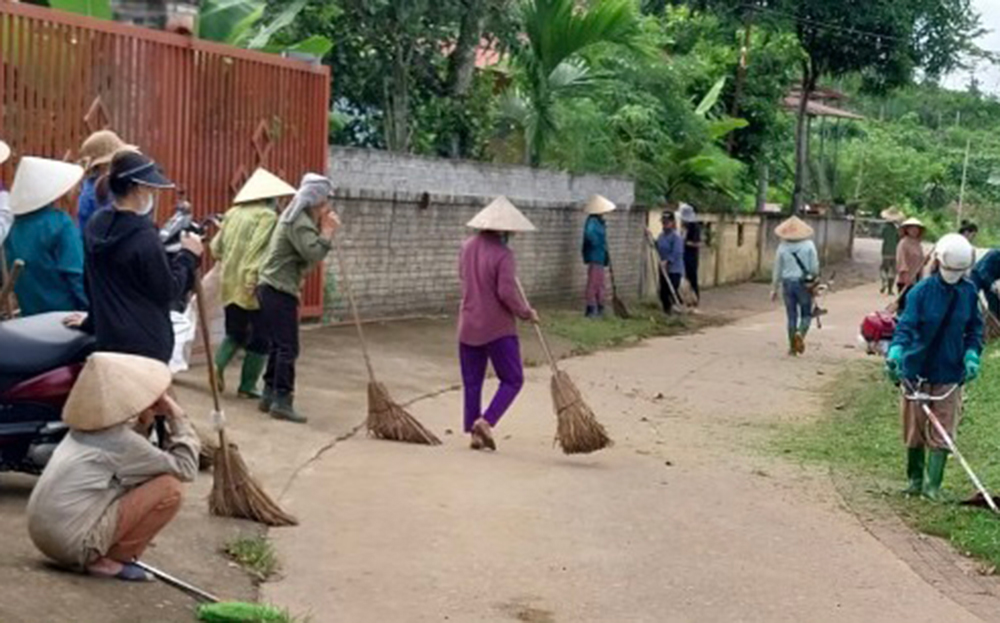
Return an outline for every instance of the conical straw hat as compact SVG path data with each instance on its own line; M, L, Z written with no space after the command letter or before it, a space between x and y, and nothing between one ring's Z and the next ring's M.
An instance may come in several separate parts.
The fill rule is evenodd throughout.
M172 378L169 367L158 360L120 353L98 352L89 357L67 400L63 410L62 419L71 428L83 431L101 430L126 422L154 404L169 388Z
M263 168L258 168L238 192L233 202L239 204L292 195L296 194L296 188L292 186L277 176Z
M902 212L895 207L891 207L880 212L880 217L885 220L893 222L898 222L903 220L905 216Z
M904 220L900 225L901 228L910 227L917 227L921 229L925 229L924 223L915 217L911 217L911 218Z
M82 144L80 150L80 164L88 170L100 165L109 163L117 152L124 150L133 151L139 151L137 146L125 143L117 134L109 130L101 130L91 134Z
M585 206L584 210L587 215L602 215L613 211L616 209L616 205L606 198L600 195L593 195Z
M18 166L10 194L10 209L15 216L27 214L47 206L72 190L84 175L84 169L75 164L35 157L24 156Z
M797 216L793 216L780 223L775 229L775 235L785 240L792 241L804 240L813 236L814 232L813 228Z
M499 196L467 223L467 227L482 230L516 232L527 232L536 231L535 227L520 210L515 207L505 196Z
M9 146L4 142L0 140L0 164L4 163L10 157L11 151Z

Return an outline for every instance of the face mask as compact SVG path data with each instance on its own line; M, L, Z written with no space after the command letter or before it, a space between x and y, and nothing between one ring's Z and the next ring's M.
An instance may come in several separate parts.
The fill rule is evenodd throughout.
M943 281L949 285L953 285L959 282L964 275L964 271L959 270L940 268L940 275Z
M147 216L151 214L154 208L155 204L155 199L153 193L148 193L145 201L139 210L138 214L142 216Z

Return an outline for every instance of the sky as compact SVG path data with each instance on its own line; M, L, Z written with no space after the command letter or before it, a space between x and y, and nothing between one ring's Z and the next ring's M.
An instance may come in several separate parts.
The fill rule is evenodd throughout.
M981 15L981 25L990 31L977 41L981 48L992 51L1000 52L1000 0L973 0L972 4ZM975 70L975 75L979 79L982 90L996 94L1000 94L1000 67L987 65L982 65ZM964 90L968 85L970 77L970 71L958 71L944 79L944 83L948 88Z

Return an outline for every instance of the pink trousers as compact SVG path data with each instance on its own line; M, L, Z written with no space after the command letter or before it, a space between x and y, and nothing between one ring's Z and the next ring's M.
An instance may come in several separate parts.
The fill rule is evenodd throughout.
M588 264L587 283L585 295L587 306L603 306L605 297L605 266L598 264Z

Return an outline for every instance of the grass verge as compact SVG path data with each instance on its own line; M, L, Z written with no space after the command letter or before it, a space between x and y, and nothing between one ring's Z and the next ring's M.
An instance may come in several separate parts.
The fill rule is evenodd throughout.
M558 310L545 310L542 315L544 328L549 332L570 342L573 354L587 354L603 349L633 344L648 338L689 333L705 327L719 325L722 321L711 316L700 314L666 316L657 305L643 303L629 305L631 318L624 320L614 316L610 306L606 309L605 316L599 319L586 319L580 311Z
M947 539L964 554L985 560L995 567L1000 567L1000 520L984 510L961 507L954 503L935 504L921 499L910 499L899 494L905 485L905 449L902 445L898 390L882 378L881 364L873 360L852 366L838 376L830 387L827 414L818 420L783 427L774 441L779 452L802 461L828 465L851 480L865 482L863 489L882 497L908 524L920 531ZM1000 347L987 353L982 378L966 389L963 416L956 442L987 488L1000 486L1000 371ZM951 458L946 469L944 488L949 499L961 500L975 491L958 462Z
M272 545L265 535L257 535L241 536L227 543L224 548L224 553L257 580L263 582L267 580L277 572L279 567L277 556Z

